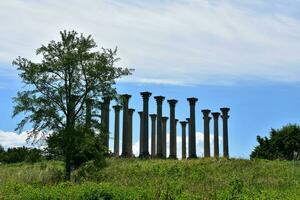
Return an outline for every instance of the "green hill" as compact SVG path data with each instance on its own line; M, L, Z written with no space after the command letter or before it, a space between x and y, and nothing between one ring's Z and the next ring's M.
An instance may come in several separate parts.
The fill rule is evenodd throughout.
M269 161L259 160L253 161L232 159L234 160L225 160L201 159L180 161L166 160L115 159L111 158L107 160L107 166L99 171L89 164L74 172L72 178L73 182L63 182L63 163L51 161L32 164L20 164L0 165L0 199L300 199L300 162L284 161Z

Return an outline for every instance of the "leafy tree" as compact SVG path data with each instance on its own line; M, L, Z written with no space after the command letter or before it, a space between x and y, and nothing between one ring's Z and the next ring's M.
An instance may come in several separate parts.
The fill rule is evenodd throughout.
M20 147L8 148L7 151L1 153L1 156L0 161L6 163L13 163L24 162L28 162L32 163L40 161L42 158L42 151L39 149L33 148L29 148L22 146L24 147Z
M80 35L74 31L60 31L61 41L51 41L48 45L43 45L35 52L42 57L42 61L37 63L24 58L19 57L12 63L17 67L19 74L25 85L24 90L19 92L14 99L15 104L13 117L20 113L25 113L25 117L21 120L16 129L21 131L26 123L32 124L32 129L29 133L29 137L36 139L41 135L48 133L61 133L62 140L61 147L65 162L65 179L70 180L72 152L75 145L76 125L83 123L85 104L87 100L91 98L100 101L100 97L108 97L112 98L116 97L115 80L122 76L131 74L131 70L127 68L115 67L115 63L119 60L116 57L117 49L112 50L103 48L101 51L94 50L97 46L91 36Z
M0 153L1 153L5 152L4 148L0 143Z
M300 155L300 126L293 124L289 124L279 129L272 129L270 134L270 138L257 136L257 140L259 144L259 145L255 147L250 156L252 158L260 158L272 160L277 159L284 159L288 160L299 159Z

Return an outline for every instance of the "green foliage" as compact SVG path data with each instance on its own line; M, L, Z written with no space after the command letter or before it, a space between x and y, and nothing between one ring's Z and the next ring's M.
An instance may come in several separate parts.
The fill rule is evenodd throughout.
M23 146L24 147L9 148L5 151L1 153L0 154L0 162L7 163L12 163L25 162L34 163L42 160L42 152L40 149L32 148L27 148Z
M71 143L75 145L70 152L71 158L71 164L75 169L82 165L85 162L93 160L93 163L101 167L105 165L104 153L105 151L103 145L102 138L100 134L96 134L92 129L87 128L84 126L77 126L71 135L73 135ZM64 151L63 144L64 146L63 132L57 132L59 133L54 133L48 136L47 141L47 146L46 150L47 158L50 159L63 160L64 156Z
M116 79L131 74L131 69L118 67L114 66L119 59L116 57L117 49L112 50L103 48L99 51L95 50L97 46L95 42L90 35L86 36L79 34L74 31L64 31L60 33L60 41L50 41L47 45L43 45L35 51L42 57L41 62L36 63L25 58L18 57L13 63L17 68L20 77L25 85L24 90L18 92L14 100L15 105L14 108L13 116L23 113L26 116L18 123L17 130L21 131L26 123L32 124L32 130L28 132L30 137L37 139L42 135L53 133L60 133L59 139L57 144L61 145L57 152L62 154L65 162L66 170L66 179L70 179L71 170L75 160L75 154L71 154L77 145L78 137L76 126L81 126L88 121L91 121L89 128L96 128L101 132L101 127L95 123L91 123L96 120L86 118L99 116L98 112L102 97L117 98L115 83ZM90 99L94 102L91 108L87 108L87 103ZM91 115L83 112L90 109ZM100 135L105 135L105 132Z
M84 164L72 173L72 182L61 182L63 177L62 170L63 165L59 162L49 162L36 163L33 165L26 164L0 165L0 199L117 199L213 199L226 200L233 199L244 200L253 199L257 200L290 199L297 199L300 195L300 161L232 160L225 160L201 159L180 161L168 160L149 160L127 159L117 159L111 158L107 160L107 167L100 170L90 161ZM53 171L57 168L57 172Z
M274 130L276 129L272 129L270 134L270 138L257 136L257 140L259 144L253 151L250 156L252 158L259 158L272 160L277 159L285 159L287 160L300 159L300 126L291 124L288 124L280 129Z

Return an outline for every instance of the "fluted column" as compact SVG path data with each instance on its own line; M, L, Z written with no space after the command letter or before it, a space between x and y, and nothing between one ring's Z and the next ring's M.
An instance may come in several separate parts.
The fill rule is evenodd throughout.
M120 154L124 157L128 157L130 156L130 152L128 152L128 140L129 142L128 127L129 122L128 119L128 108L129 100L131 97L131 95L127 94L125 94L121 96L123 105L123 125L122 134L122 154Z
M196 124L195 109L195 105L198 100L198 99L193 97L191 98L187 98L188 101L190 106L190 120L189 125L190 123L189 140L189 158L197 158L196 151Z
M186 159L186 129L187 121L182 121L180 122L182 129L182 159Z
M87 128L91 128L92 114L92 108L93 100L91 98L87 98L85 103L86 105L86 119L85 117L86 121L86 126Z
M223 155L225 158L229 158L229 153L228 136L228 119L229 117L228 112L231 110L228 108L221 108L222 116L221 116L223 120Z
M156 96L154 97L157 103L157 150L157 156L158 158L162 158L163 157L162 150L163 145L162 140L162 108L163 100L166 98L162 96Z
M151 157L155 157L156 153L156 116L158 115L154 114L150 114L151 120Z
M102 109L101 114L101 124L105 134L106 134L104 141L105 141L104 144L107 149L109 149L109 136L110 132L109 123L109 112L110 100L112 100L108 97L103 97Z
M170 100L168 100L168 102L170 106L170 153L169 158L175 159L177 158L176 149L176 127L175 112L175 108L177 101L178 100L172 99Z
M210 157L210 135L209 131L210 133L209 123L211 118L209 117L210 111L211 110L205 109L203 110L202 110L204 122L204 157Z
M141 158L142 154L143 142L143 112L141 111L139 112L138 112L140 119L140 133L139 140L140 138L139 142L140 141L139 151L139 155Z
M132 144L133 128L132 130L133 124L133 114L135 110L136 109L130 109L132 108L128 109L128 143L127 150L128 148L127 152L129 152L129 157L132 157L133 156L132 149Z
M214 157L217 158L219 157L219 127L218 122L220 114L219 112L213 112L212 114L214 121Z
M149 125L148 127L149 122L148 117L149 119L149 98L151 95L151 93L149 92L141 92L140 94L142 95L143 101L143 139L144 139L143 143L142 156L145 157L149 157Z
M114 129L114 154L117 158L119 155L119 139L120 141L119 136L119 125L120 111L122 107L123 106L118 105L114 105L113 108L115 112L115 118L114 122L115 120Z
M168 117L162 117L162 157L165 158L167 157L167 146L166 148L167 144L167 123Z

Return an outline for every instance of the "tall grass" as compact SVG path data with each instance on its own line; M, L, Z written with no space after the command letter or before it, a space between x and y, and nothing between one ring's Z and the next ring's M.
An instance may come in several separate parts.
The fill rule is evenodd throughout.
M257 160L253 161L237 159L229 160L200 159L190 160L150 160L128 159L116 159L112 158L107 160L108 164L106 168L98 170L89 163L73 173L72 179L73 183L66 183L62 182L63 172L63 164L59 162L43 162L30 165L29 164L0 165L0 199L111 199L300 199L300 162L282 161L273 161Z

